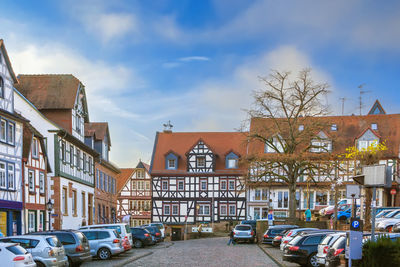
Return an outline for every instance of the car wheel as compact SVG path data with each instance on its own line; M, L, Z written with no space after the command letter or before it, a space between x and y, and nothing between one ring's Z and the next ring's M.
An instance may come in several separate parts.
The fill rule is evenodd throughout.
M67 257L68 261L68 265L69 267L73 267L74 265L70 257Z
M134 245L135 248L142 248L143 244L141 240L135 240Z
M97 253L98 257L102 260L107 260L111 258L111 253L109 249L105 248L100 248Z
M318 267L319 265L318 261L317 263L317 258L316 253L314 253L310 255L308 261L308 265L314 267Z
M37 266L38 267L45 267L45 265L43 263L36 261L35 262Z

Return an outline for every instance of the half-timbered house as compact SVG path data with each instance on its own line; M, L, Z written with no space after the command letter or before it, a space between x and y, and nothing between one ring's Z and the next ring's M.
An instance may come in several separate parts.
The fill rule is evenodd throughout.
M400 114L386 114L379 102L378 100L367 115L359 116L354 115L348 116L331 116L312 118L313 122L317 121L322 125L326 125L325 129L315 133L315 138L310 139L310 150L308 155L315 161L320 156L320 164L325 164L327 152L335 155L344 154L347 147L356 146L359 150L366 149L370 144L384 142L388 148L383 154L380 164L385 164L392 167L392 177L393 183L392 188L398 189L398 181L400 146ZM316 169L313 177L298 177L296 194L298 217L308 208L312 210L318 210L334 203L334 196L333 183L339 187L339 199L346 197L346 184L354 184L352 177L357 174L357 162L353 160L342 159L336 172L333 168L329 174L326 170ZM250 178L247 184L248 188L247 196L248 212L248 218L255 219L267 219L268 211L273 210L275 217L287 217L289 206L289 187L278 180L269 180L268 176L261 177L255 176ZM249 144L248 155L268 156L269 153L277 153L276 149L270 149L269 145L254 141ZM250 131L262 133L262 129L273 129L274 122L270 119L254 118L251 122ZM391 206L390 188L378 188L377 193L377 206ZM307 118L304 118L303 122L298 124L298 130L303 131L307 129ZM269 137L274 139L276 132ZM400 204L400 197L396 203Z
M140 161L136 167L137 168L132 168L122 169L122 173L118 177L118 216L121 221L128 221L132 227L150 223L151 221L151 180L149 172L149 165Z
M49 161L52 169L51 178L48 184L50 198L54 205L51 218L52 228L59 229L77 228L84 224L93 224L94 194L94 158L99 155L96 151L84 144L84 122L89 122L85 91L84 86L78 79L71 75L44 75L19 75L18 92L19 108L24 116L29 119L32 125L45 137L48 150Z
M3 235L21 234L22 226L22 216L21 212L22 208L22 145L23 123L25 120L14 111L14 85L18 82L11 65L3 40L0 38L0 230Z
M236 132L177 132L165 131L156 135L150 171L152 179L152 222L162 222L170 226L169 230L173 229L174 239L179 239L183 237L183 227L186 223L190 225L201 223L217 224L222 222L225 224L230 221L238 221L246 218L246 207L245 184L242 177L246 171L238 165L241 156L245 156L247 143L244 134Z
M95 200L94 219L97 224L112 223L116 223L117 207L117 200L116 177L121 171L109 159L109 153L111 145L111 139L107 122L91 122L89 123L85 123L85 144L98 152L100 156L95 161L95 173L96 177L95 184Z
M23 198L23 207L24 233L46 230L46 212L47 190L47 170L51 171L48 162L47 153L45 143L45 139L42 134L29 123L27 121L24 125L23 144L23 182L22 186Z

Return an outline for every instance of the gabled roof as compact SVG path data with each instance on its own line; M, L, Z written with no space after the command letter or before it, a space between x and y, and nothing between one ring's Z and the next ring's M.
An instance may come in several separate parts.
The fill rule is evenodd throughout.
M140 169L138 168L145 169L148 173L150 169L150 165L147 164L141 161L139 161L138 166L137 164L136 169Z
M18 82L18 80L13 70L8 54L6 49L4 43L3 39L0 39L0 49L1 53L3 56L6 62L7 67L12 78L15 84L19 83Z
M136 169L134 168L122 168L120 169L121 173L116 176L117 186L117 192L120 192L121 190L126 184L129 179L133 174Z
M188 155L200 142L204 144L202 145L205 145L208 149L209 150L213 152L213 151L212 147L208 144L201 138L195 142L187 151L185 154L186 155Z
M81 82L71 74L52 74L30 75L23 75L18 75L19 84L16 87L24 97L25 97L36 106L39 110L44 109L73 109L75 104L78 90L81 85Z
M108 123L106 122L91 122L89 123L85 123L85 137L93 136L95 139L96 140L104 140L105 136L107 136L109 146L111 146L111 141L109 132Z
M244 171L240 169L227 169L225 165L225 154L233 150L242 155L246 155L246 149L247 143L246 138L246 134L238 132L179 132L163 133L158 132L156 136L150 169L152 175L156 173L187 173L187 157L185 154L193 148L194 144L197 144L201 140L211 149L216 156L215 159L215 172L220 173L239 173ZM171 150L178 156L178 170L167 170L165 167L165 154Z
M379 101L380 100L376 100L374 104L368 113L368 115L375 115L382 114L386 114L386 113Z

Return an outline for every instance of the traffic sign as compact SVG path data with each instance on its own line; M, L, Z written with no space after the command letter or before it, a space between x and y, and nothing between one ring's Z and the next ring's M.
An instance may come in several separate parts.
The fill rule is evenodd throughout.
M363 223L360 219L352 218L351 219L350 230L355 231L363 231Z
M397 189L391 189L390 193L391 195L395 195L397 193L396 190Z
M271 213L272 214L268 214L268 220L271 220L272 222L273 218L273 214Z

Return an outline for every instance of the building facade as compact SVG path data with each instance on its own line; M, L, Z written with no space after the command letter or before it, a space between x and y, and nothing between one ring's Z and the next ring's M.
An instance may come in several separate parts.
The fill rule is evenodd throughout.
M246 154L246 138L242 133L229 132L211 133L213 132L173 133L169 130L162 133L157 133L154 148L150 170L152 181L152 222L161 222L167 225L172 229L173 239L182 239L185 224L194 225L205 223L211 225L233 221L238 221L246 218L246 194L243 176L247 171L239 167L239 159Z
M137 168L122 169L122 173L118 177L118 218L122 221L128 221L131 226L138 226L150 223L151 221L151 208L152 206L151 201L152 197L151 190L151 178L149 172L149 165L140 161L136 167Z
M22 230L22 195L22 155L23 123L26 121L14 111L14 86L18 81L13 71L3 40L0 39L0 231L5 235L10 235L21 234Z
M95 210L94 216L96 224L112 223L116 223L117 209L117 200L116 177L121 172L117 166L110 162L109 157L109 153L111 145L111 140L108 125L106 122L92 122L88 123L85 123L85 144L98 152L100 156L95 160L95 173L96 177L95 186Z

